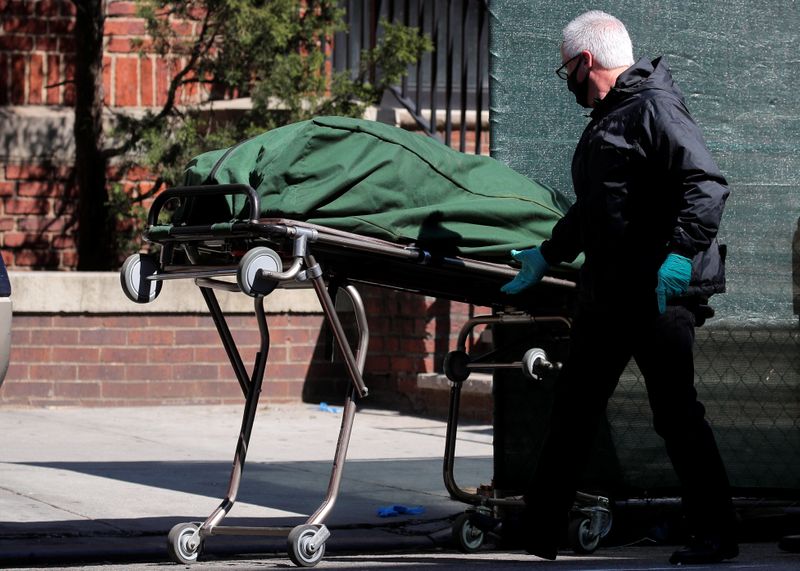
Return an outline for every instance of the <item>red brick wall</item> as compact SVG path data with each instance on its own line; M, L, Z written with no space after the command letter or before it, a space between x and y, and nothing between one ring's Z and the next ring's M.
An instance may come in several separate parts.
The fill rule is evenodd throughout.
M73 35L75 7L71 0L0 0L0 11L3 15L0 37L0 105L74 105L74 90L69 81L74 75L75 51ZM111 0L107 4L107 15L105 25L105 51L103 75L104 102L111 107L155 106L164 103L172 70L181 62L158 59L153 56L140 57L132 42L144 33L144 22L135 16L135 3L131 1ZM176 21L173 27L178 33L194 33L194 23ZM182 94L183 102L198 95L194 92Z
M11 363L4 383L0 389L0 404L23 406L127 406L173 404L217 404L242 402L242 393L209 315L142 314L138 315L52 315L16 314L13 321ZM371 394L362 402L367 406L387 406L424 414L443 414L447 406L447 391L421 392L416 385L417 374L440 371L444 355L455 346L455 335L475 307L377 288L360 288L367 308L371 340L363 376ZM269 314L270 346L262 398L262 403L295 401L340 403L349 384L342 363L331 364L326 357L327 340L321 314ZM227 319L247 370L251 370L260 341L254 315L231 315ZM485 400L474 405L482 414L488 413ZM475 416L466 404L464 413Z

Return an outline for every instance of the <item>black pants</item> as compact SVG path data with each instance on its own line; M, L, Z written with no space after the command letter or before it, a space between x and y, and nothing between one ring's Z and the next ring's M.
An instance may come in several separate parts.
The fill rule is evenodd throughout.
M616 312L581 309L575 319L571 335L570 355L557 382L549 433L540 456L532 486L525 495L527 515L543 545L556 544L564 528L555 524L566 523L569 510L574 500L578 478L594 441L594 435L624 369L633 356L640 369L646 384L656 432L662 437L681 485L684 512L693 533L700 535L727 535L732 533L734 515L728 478L711 429L705 418L705 409L698 400L694 384L693 346L695 337L693 313L682 306L669 306L664 315L620 315Z

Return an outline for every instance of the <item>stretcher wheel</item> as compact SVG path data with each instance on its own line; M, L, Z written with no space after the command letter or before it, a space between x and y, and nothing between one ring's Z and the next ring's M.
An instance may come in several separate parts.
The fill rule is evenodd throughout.
M446 354L443 365L444 371L448 379L456 383L461 383L468 379L470 372L467 366L470 362L470 358L468 354L462 351L453 351Z
M596 550L600 542L601 536L592 532L591 518L586 517L571 519L568 529L568 536L571 547L576 554L591 554Z
M541 380L540 374L537 370L537 360L542 359L546 361L547 357L545 351L540 348L533 348L526 351L522 358L523 370L524 375L530 379L538 381Z
M173 562L184 564L190 564L196 562L202 546L202 539L195 537L195 545L190 542L200 526L194 523L181 523L174 526L170 531L168 535L167 547L170 558Z
M282 272L282 260L276 252L266 247L255 247L247 252L240 261L237 273L237 282L242 292L253 297L264 296L272 292L278 285L278 281L262 277L258 272L262 270L278 273Z
M463 553L473 553L479 550L483 543L485 535L483 531L473 524L468 513L464 513L457 517L452 526L452 536L457 549Z
M147 280L146 278L156 274L159 268L157 259L153 256L142 254L133 254L126 259L120 271L121 286L127 297L137 303L148 303L156 299L161 290L162 282Z
M325 543L320 544L316 550L312 549L310 542L311 538L317 533L318 529L315 525L306 524L297 526L291 530L287 538L289 556L291 560L296 566L303 567L314 567L322 558L325 551Z

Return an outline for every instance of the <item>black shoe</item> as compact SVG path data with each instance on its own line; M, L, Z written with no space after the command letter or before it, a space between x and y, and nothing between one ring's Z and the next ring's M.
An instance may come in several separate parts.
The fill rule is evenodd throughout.
M547 560L555 560L557 555L557 543L551 543L544 541L541 533L537 533L535 530L516 519L505 519L495 530L493 535L497 538L497 548L503 550L517 550L522 549L528 553Z
M734 540L704 539L699 539L695 538L685 547L674 552L668 561L673 565L688 564L705 564L718 563L724 560L734 558L738 556L739 552L738 544Z
M547 544L544 542L535 539L527 541L524 547L526 552L546 560L555 560L557 557L557 547L551 544Z
M800 553L800 535L789 535L782 537L777 546L782 550L793 553Z

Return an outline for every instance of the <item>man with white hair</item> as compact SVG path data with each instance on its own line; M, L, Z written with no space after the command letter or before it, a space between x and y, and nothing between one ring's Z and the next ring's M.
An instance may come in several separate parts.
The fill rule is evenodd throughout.
M693 348L695 329L711 312L707 302L710 295L724 291L724 249L717 244L716 235L729 188L707 148L664 59L634 61L630 36L621 21L601 11L590 11L575 18L564 28L558 76L566 81L578 104L593 110L573 156L571 168L576 200L547 241L533 249L511 252L523 266L516 278L502 289L512 295L538 282L550 265L572 261L582 252L586 255L579 279L578 307L573 323L569 356L556 386L550 426L532 484L527 491L522 542L530 553L553 560L574 499L581 468L591 449L597 429L620 376L632 357L639 366L646 384L656 432L662 437L682 488L682 506L693 539L669 558L673 564L712 563L738 556L735 519L727 473L694 386Z

